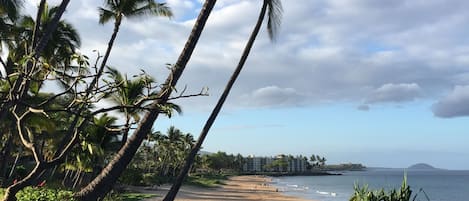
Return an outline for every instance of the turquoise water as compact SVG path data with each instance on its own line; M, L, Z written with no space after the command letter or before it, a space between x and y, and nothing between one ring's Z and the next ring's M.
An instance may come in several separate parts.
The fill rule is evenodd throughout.
M273 178L273 185L286 194L321 201L348 201L353 192L354 183L363 184L368 184L370 189L382 189L399 188L403 180L404 170L388 169L376 169L367 171L353 172L346 172L339 176L307 176L277 177ZM408 184L410 185L413 192L417 193L419 189L423 189L431 201L469 201L469 171L437 170L427 170L423 171L407 171ZM426 201L425 193L419 192L416 201Z

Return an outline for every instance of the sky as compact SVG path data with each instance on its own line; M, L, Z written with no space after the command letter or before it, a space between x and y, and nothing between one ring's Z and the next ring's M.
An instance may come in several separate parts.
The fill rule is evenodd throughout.
M365 0L284 0L282 24L276 42L270 42L264 24L243 71L203 146L205 151L250 154L258 156L271 156L279 154L305 155L318 154L326 157L329 163L360 163L375 167L407 167L415 163L425 162L437 167L452 169L469 169L469 123L469 28L468 0L446 0L399 0L387 1ZM180 91L187 85L186 94L196 93L208 86L210 95L174 101L183 108L183 114L157 120L153 129L164 131L172 125L197 137L237 63L259 13L262 1L250 0L219 0L209 19L195 51L177 87ZM124 20L108 64L130 75L139 73L141 68L161 82L169 74L165 64L175 62L186 40L201 6L201 0L167 0L175 15L172 19L154 17ZM84 0L71 2L64 18L77 28L83 40L80 51L94 61L96 54L93 49L103 53L112 32L112 23L99 26L97 9L103 1ZM33 14L38 1L28 0L24 9Z

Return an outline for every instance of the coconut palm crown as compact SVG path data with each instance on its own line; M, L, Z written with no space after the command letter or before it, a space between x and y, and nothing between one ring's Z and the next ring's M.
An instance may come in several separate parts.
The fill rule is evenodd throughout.
M120 20L124 16L128 18L140 17L146 15L152 15L159 16L172 17L172 13L169 7L167 7L165 3L157 3L152 0L107 0L104 8L102 7L98 8L100 17L98 22L102 24L106 23L112 19Z

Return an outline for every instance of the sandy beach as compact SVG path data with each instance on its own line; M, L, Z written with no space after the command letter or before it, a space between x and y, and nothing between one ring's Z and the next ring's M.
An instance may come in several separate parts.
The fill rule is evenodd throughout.
M183 186L179 192L176 201L201 201L205 200L216 201L227 201L225 200L240 201L313 201L310 200L283 195L280 191L279 193L275 187L269 185L271 178L262 176L235 176L226 181L225 184L215 188L206 188L190 186ZM150 193L159 194L157 198L146 199L146 201L160 201L166 193L170 186L161 186L156 190L146 190L140 189L139 191Z

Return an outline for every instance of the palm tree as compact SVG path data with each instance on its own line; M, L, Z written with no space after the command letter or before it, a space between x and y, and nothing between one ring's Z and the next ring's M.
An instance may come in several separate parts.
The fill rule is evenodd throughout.
M5 20L5 18L8 18L9 20L13 20L17 18L19 13L19 8L22 5L23 1L19 0L0 0L0 16L2 17L0 20Z
M27 93L30 87L30 82L31 78L27 78L26 75L30 73L34 69L35 65L30 61L25 65L25 69L21 70L19 76L14 82L12 86L6 102L0 104L1 107L0 112L0 121L2 121L6 118L10 108L13 108L17 102L21 102L21 101ZM38 59L49 41L52 33L56 28L61 18L67 7L70 0L62 0L56 12L54 17L47 26L42 36L39 41L35 36L31 47L34 59ZM10 191L10 189L7 189L6 196L5 200L11 199L15 199L14 196L11 198L11 191L14 195L17 188L18 190L24 184L20 183L14 188ZM41 0L36 21L39 21L41 11L44 10L45 0ZM6 0L2 2L10 2ZM8 69L5 70L8 71Z
M6 39L7 35L8 35L13 23L19 16L19 9L21 6L23 2L19 0L0 0L0 44ZM1 51L1 45L0 47L0 53ZM4 63L2 59L2 64Z
M172 13L169 7L167 7L165 3L155 3L154 0L105 0L105 7L98 8L100 17L99 18L99 23L104 24L108 22L112 19L114 19L114 29L110 39L108 43L107 49L105 53L96 77L100 77L105 67L118 32L122 21L123 17L130 18L143 17L141 16L148 15L159 16L172 17ZM98 79L94 79L90 85L92 88L96 83Z
M320 164L320 167L324 167L325 166L325 162L327 161L325 157L321 157L323 158L319 158L318 160Z
M280 24L280 20L282 12L282 8L280 0L263 0L263 5L255 27L247 43L237 67L235 70L226 86L224 91L217 103L210 116L206 122L198 139L189 156L187 157L186 162L182 170L176 179L175 183L174 183L164 199L164 201L171 201L175 199L176 195L196 156L198 152L201 147L203 142L215 120L223 105L233 85L241 71L247 59L262 24L264 20L266 13L268 14L268 22L267 27L270 38L273 39L277 31Z
M67 170L67 175L71 176L70 172L75 174L73 188L81 183L82 177L86 174L91 174L101 170L104 164L105 156L115 151L116 147L115 145L117 141L117 133L111 130L111 129L115 128L115 123L118 119L105 113L99 117L94 117L82 134L81 149L77 149L77 151L72 153L67 157L71 160L67 160L65 164L65 170Z
M54 16L51 20L44 32L42 36L39 40L34 39L33 41L33 45L32 46L34 50L33 49L34 56L35 58L39 58L44 49L47 45L51 37L53 32L55 31L57 27L61 17L65 11L70 1L71 0L62 0L56 11ZM45 0L41 0L38 15L44 8ZM39 14L38 16L37 20L38 18L39 20Z
M70 0L62 0L62 1L54 17L47 26L41 38L37 40L34 38L30 48L31 50L29 55L32 55L32 59L28 59L27 55L23 55L25 59L24 65L18 70L18 74L10 88L8 95L0 105L0 121L3 121L7 118L8 114L17 109L18 103L23 102L27 94L30 90L32 78L29 75L38 69L37 62L33 62L33 60L37 61L48 43L52 33L56 29L57 25L67 6ZM27 147L28 151L31 151L35 157L36 164L34 168L30 171L28 175L16 183L9 186L5 191L3 201L9 201L16 200L15 196L18 191L31 184L44 170L48 168L50 164L40 162L44 159L37 160L39 155L36 144L27 143ZM40 7L40 12L44 7L45 0L41 0ZM59 161L58 159L54 161ZM35 19L41 18L39 17Z
M138 106L143 103L142 101L145 96L144 91L148 83L152 81L152 79L146 76L138 78L134 80L129 80L126 75L123 76L120 72L113 68L109 68L109 73L114 82L116 83L117 87L116 91L111 95L111 100L115 103L121 106ZM134 119L135 122L138 122L140 118L139 114L141 110L137 108L124 107L119 111L125 114L125 121L124 128L122 134L121 146L127 141L127 137L130 130L131 123L131 119Z
M160 99L154 101L148 106L155 110L146 113L133 134L110 162L90 184L76 193L74 197L79 200L86 201L93 201L104 197L109 192L116 181L130 162L141 144L151 130L154 123L158 117L161 111L160 106L167 103L173 88L175 87L185 68L191 57L197 43L205 26L207 20L217 0L206 0L194 25L190 35L171 73L166 80L159 94Z
M10 33L9 33L13 23L18 17L19 15L19 7L21 6L22 2L23 1L13 0L0 0L0 52L2 52L2 48L1 45L6 39ZM5 63L0 57L1 64L5 67Z
M51 37L48 43L45 47L43 52L41 56L46 59L46 63L56 68L70 65L70 59L72 55L76 53L76 49L80 47L81 43L81 40L77 31L71 24L63 20L60 20L57 25L57 28L52 32ZM39 30L36 30L37 37L42 37L45 31L55 15L58 11L60 7L53 7L49 9L47 4L45 4L45 7L42 14L41 14ZM24 30L31 33L27 34L31 36L30 42L33 37L34 26L31 25L37 24L32 17L27 16L22 19L22 23L26 26Z
M172 177L177 176L177 174L181 168L185 161L185 157L186 157L195 141L192 135L188 133L185 134L178 129L173 126L171 126L167 131L166 135L160 135L154 147L155 153L158 153L156 158L160 161L158 171L161 176L167 177L168 176Z
M167 135L161 138L160 139L157 149L159 154L162 161L162 176L168 176L171 169L172 170L177 169L178 160L180 157L182 151L181 149L183 145L183 133L178 129L173 126L167 129Z
M317 160L316 155L312 154L310 157L310 161L313 168L314 167L316 166L316 162Z
M16 21L19 16L19 8L21 7L22 1L16 0L0 0L0 53L4 52L3 51L3 47L2 47L4 43L8 43L8 41L11 37L13 35L11 30L12 30L14 22ZM0 64L2 68L3 68L5 72L7 69L7 63L4 59L0 57ZM0 76L5 76L6 78L6 75L2 75L0 71Z
M70 66L72 55L76 54L76 50L81 45L81 40L77 31L72 25L65 21L62 20L58 22L56 30L51 33L51 37L44 50L40 58L48 65L44 65L39 72L35 74L37 80L41 80L51 72L66 72ZM45 31L55 15L58 11L59 7L53 7L49 9L47 4L45 4L39 19L36 21L30 16L23 16L18 19L18 27L14 28L14 33L16 31L15 42L10 42L8 48L11 50L8 59L8 74L12 73L11 71L14 67L14 63L17 63L30 51L26 48L31 46L31 43L35 37L42 37ZM32 82L32 89L37 90L42 85L42 81ZM37 23L40 26L36 27Z

